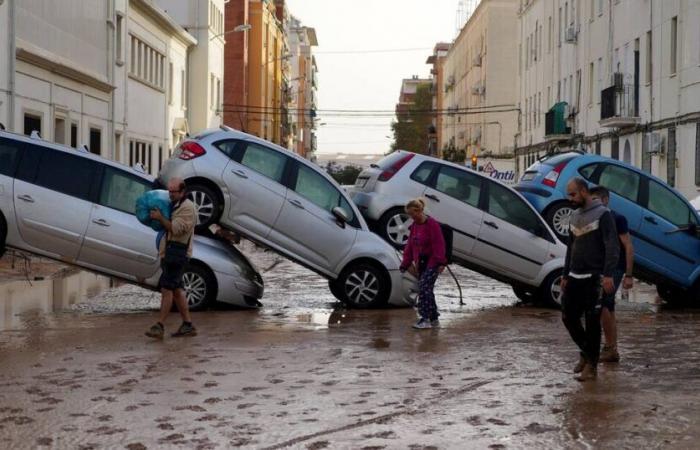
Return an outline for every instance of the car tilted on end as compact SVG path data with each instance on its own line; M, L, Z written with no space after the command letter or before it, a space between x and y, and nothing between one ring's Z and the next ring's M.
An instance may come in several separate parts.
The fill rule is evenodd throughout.
M0 249L9 246L58 260L154 289L157 285L161 271L156 243L156 232L140 223L135 216L135 201L143 193L152 189L154 180L141 172L83 151L33 138L0 131ZM192 257L183 276L187 300L192 310L203 309L216 300L242 307L257 307L263 292L262 279L250 262L232 245L195 235Z
M700 301L700 214L683 196L660 179L624 162L598 155L569 152L545 156L528 168L515 188L542 213L560 239L568 239L568 219L572 209L566 195L566 184L574 177L582 177L591 185L601 185L610 191L610 209L626 217L634 247L634 275L643 280L657 285L658 294L665 300L671 302Z
M566 250L537 212L519 193L499 182L463 166L427 156L399 150L392 153L360 174L350 194L364 216L373 223L378 234L397 248L403 247L408 237L410 220L403 207L409 200L416 197L426 198L428 214L453 229L453 257L458 264L512 285L517 297L530 300L534 297L551 304L559 302L561 274Z
M410 295L416 281L399 271L400 258L394 249L370 231L356 207L336 182L317 165L283 148L257 137L225 127L204 131L182 142L163 166L158 181L164 185L175 176L184 179L198 211L199 227L206 227L214 223L230 228L253 241L265 246L329 279L329 286L335 297L349 305L359 307L374 307L388 304L405 306L413 303Z

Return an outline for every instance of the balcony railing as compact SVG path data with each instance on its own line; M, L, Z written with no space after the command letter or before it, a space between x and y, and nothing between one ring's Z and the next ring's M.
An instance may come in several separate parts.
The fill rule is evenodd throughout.
M638 112L634 86L630 85L619 85L608 87L601 92L601 116L600 125L606 127L620 127L633 126L640 121Z

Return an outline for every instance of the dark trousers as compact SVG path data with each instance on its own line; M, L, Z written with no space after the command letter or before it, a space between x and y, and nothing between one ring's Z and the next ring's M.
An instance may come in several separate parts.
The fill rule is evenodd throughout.
M591 365L596 366L600 355L601 333L600 315L601 311L601 279L598 275L585 279L569 278L567 285L562 297L562 319L573 340L579 347L582 355ZM581 320L582 316L585 317L585 330L582 325Z

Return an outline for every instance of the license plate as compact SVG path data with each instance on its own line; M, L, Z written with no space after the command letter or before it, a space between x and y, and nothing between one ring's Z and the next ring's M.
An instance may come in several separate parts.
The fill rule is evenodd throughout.
M526 173L522 176L521 181L530 181L534 179L536 177L537 173L535 172L529 172L527 173Z

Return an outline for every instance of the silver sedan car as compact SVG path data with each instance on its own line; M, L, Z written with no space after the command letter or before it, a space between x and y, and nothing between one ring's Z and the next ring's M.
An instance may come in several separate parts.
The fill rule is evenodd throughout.
M153 186L154 179L138 171L88 153L41 140L0 131L0 250L7 246L49 257L150 288L156 288L160 273L159 257L156 247L156 232L140 223L134 214L135 200ZM191 310L203 309L217 300L242 307L257 307L264 291L262 278L247 258L227 242L196 235L193 255L184 275L186 294Z
M160 171L159 182L165 185L173 177L185 179L198 211L200 228L219 223L307 267L328 279L331 292L340 300L354 307L373 307L387 305L411 305L415 282L414 278L399 271L400 259L395 249L369 230L365 221L340 186L318 166L283 148L248 134L224 127L220 129L208 130L182 142Z

